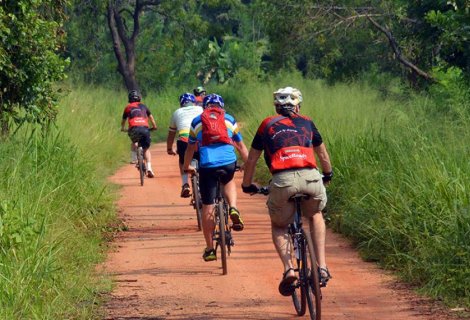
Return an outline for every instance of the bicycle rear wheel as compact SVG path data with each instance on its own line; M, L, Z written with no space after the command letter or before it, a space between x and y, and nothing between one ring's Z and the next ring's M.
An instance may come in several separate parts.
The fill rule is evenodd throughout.
M224 212L223 204L224 203L220 202L216 204L216 212L214 212L218 215L219 231L219 245L221 250L221 254L220 254L222 262L223 275L226 275L228 271L227 268L227 252L226 237L225 233L226 229L226 224Z
M138 147L137 152L138 162L138 166L140 177L140 183L142 187L144 184L144 180L145 172L143 156L143 151L142 147Z
M321 300L322 298L319 280L319 276L317 270L317 261L314 252L313 248L308 243L306 238L305 240L305 255L303 259L303 267L304 271L307 276L304 288L308 307L310 314L310 318L313 320L321 320Z
M192 187L193 205L196 211L198 230L198 231L202 230L202 202L199 187L199 181L197 176L193 175L191 179Z

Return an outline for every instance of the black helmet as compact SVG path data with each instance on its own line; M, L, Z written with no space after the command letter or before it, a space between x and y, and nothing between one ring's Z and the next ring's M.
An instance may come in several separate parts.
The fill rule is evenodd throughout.
M193 90L194 94L194 95L198 96L204 93L204 94L206 93L206 89L204 87L200 86L197 87Z
M140 102L141 100L141 95L138 90L130 90L128 94L128 101L131 102Z

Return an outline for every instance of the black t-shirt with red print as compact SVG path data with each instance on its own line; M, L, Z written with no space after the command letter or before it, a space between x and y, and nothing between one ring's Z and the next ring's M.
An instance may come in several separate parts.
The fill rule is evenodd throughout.
M257 131L251 146L257 150L264 150L264 157L267 165L272 173L288 169L303 168L316 168L317 166L313 148L322 144L322 137L311 119L305 116L295 114L290 117L276 116L272 116L264 119Z
M148 127L149 126L148 122L148 118L151 114L150 110L146 106L140 102L132 102L127 105L123 113L122 119L128 119L129 128L140 126Z

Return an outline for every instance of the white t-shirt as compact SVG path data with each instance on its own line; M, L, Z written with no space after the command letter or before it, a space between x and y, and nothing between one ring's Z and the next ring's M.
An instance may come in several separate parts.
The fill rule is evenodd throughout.
M177 134L178 140L186 141L188 140L191 123L194 118L199 115L203 112L203 108L199 106L194 105L190 106L181 107L174 112L171 119L169 127L170 131L175 131Z

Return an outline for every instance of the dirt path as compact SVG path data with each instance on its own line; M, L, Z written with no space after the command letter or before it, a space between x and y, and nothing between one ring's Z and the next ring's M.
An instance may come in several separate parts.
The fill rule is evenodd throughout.
M139 186L136 169L130 165L123 167L111 178L113 182L123 186L121 198L118 203L122 217L129 230L118 234L105 266L105 271L114 274L116 285L105 308L105 320L127 319L155 320L160 319L297 319L290 298L282 297L277 289L281 276L281 265L271 241L269 221L263 196L250 197L239 192L239 208L243 215L246 225L244 232L234 234L235 246L229 260L229 275L221 276L220 261L205 263L201 257L204 244L202 233L197 231L195 214L187 199L179 198L180 180L176 158L166 155L166 144L157 144L152 148L153 165L156 170L156 179L146 179L144 188ZM402 319L443 319L443 315L437 312L433 306L418 299L404 289L395 290L395 281L372 264L362 262L351 246L337 234L329 232L327 236L327 247L328 263L334 278L323 292L323 319L393 320ZM236 177L240 186L241 174Z

